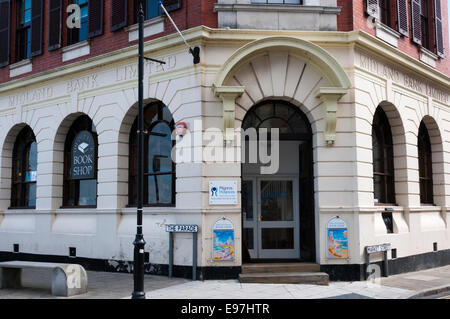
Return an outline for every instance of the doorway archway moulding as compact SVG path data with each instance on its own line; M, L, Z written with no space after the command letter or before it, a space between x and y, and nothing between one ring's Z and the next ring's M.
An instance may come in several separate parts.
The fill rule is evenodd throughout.
M315 96L321 100L325 113L325 138L327 145L333 145L335 137L337 105L340 98L347 93L351 83L346 73L340 64L326 51L319 46L310 42L295 37L279 36L272 36L253 41L238 49L224 64L216 76L213 86L214 93L223 101L223 127L225 133L227 128L235 130L235 101L245 92L245 87L241 86L231 86L227 85L237 70L238 70L253 59L268 51L287 51L297 56L301 56L314 64L327 83L327 87L321 87L315 92Z

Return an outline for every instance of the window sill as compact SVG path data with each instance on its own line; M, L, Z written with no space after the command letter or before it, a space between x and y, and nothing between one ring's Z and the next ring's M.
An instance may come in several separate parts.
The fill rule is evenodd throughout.
M395 208L396 208L400 207L396 204L384 203L374 203L374 206L377 207Z
M148 20L144 22L144 38L150 36L160 33L164 32L164 18L161 16L159 16ZM127 31L129 35L129 42L135 41L138 40L138 24L135 24L125 28L126 33Z
M398 40L401 36L401 34L395 30L386 25L382 23L377 19L375 19L374 27L375 27L377 37L390 44L395 47L398 47Z
M98 207L94 205L87 205L85 206L61 206L60 209L72 209L76 210L83 209L95 209Z
M64 62L69 61L75 59L79 57L85 56L90 54L90 45L88 40L84 40L84 41L79 42L63 48L62 51L62 61Z
M281 12L285 11L293 13L311 13L334 14L338 14L342 11L339 7L306 5L292 4L280 4L272 3L274 4L260 3L236 4L215 3L214 8L214 12L225 11L242 11L263 12L268 11L277 12Z
M439 57L434 53L423 47L420 47L420 61L421 61L430 66L434 68L436 68L436 62L438 61Z
M338 30L336 17L341 11L340 7L331 5L330 1L325 5L275 4L277 3L250 3L250 1L222 1L214 4L214 10L218 15L218 27L229 29L251 29L274 30L324 31L334 31ZM240 3L229 3L231 2L242 2Z
M26 59L13 64L12 63L9 67L10 73L10 78L14 77L27 73L32 72L32 64L31 59Z

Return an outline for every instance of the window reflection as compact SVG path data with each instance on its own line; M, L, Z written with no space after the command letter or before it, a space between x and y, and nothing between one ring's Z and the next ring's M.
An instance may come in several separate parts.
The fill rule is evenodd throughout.
M34 208L36 205L36 192L37 170L37 145L34 134L30 127L27 126L21 130L17 136L13 151L13 159L11 199L11 207L18 208Z
M86 115L82 115L75 120L68 132L66 138L64 152L64 174L63 207L95 207L97 203L97 155L98 149L97 134L92 120ZM80 168L84 170L94 172L91 174L72 176L73 168ZM80 149L90 154L91 160L89 161L77 152L81 152L79 147L74 147L74 143L80 143L78 146L85 146ZM85 136L86 138L81 140L79 136ZM77 161L74 160L77 156Z
M174 122L169 109L160 102L156 102L148 105L144 111L144 129L149 133L144 135L145 156L144 161L144 195L143 197L145 205L154 205L169 206L174 204L175 200L175 166L172 160L171 154L174 143L172 140L172 133L174 126ZM137 118L131 128L129 147L130 147L129 166L129 205L137 205L137 159L138 147L137 142L138 138L137 133Z

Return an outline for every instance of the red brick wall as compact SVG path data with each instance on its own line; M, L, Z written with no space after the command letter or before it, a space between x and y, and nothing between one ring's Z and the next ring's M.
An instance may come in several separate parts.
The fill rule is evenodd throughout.
M375 31L368 17L365 13L364 0L337 0L338 5L342 7L341 16L338 17L338 31L362 30L374 36L375 36ZM441 72L449 76L450 76L450 63L448 17L448 10L447 1L443 0L441 1L442 9L443 27L444 35L445 59L439 59L437 63L437 69ZM398 49L419 60L419 49L417 45L412 42L410 37L402 37L399 40L398 45ZM350 13L352 10L352 24L350 21ZM408 0L408 12L411 12L409 7L410 3ZM410 14L408 17L409 21L411 20Z
M91 39L90 55L81 57L76 60L72 60L65 63L62 62L62 49L49 52L47 49L48 45L48 11L49 1L46 0L44 13L43 54L33 58L33 72L16 77L14 79L26 76L95 56L136 44L137 41L128 43L128 33L122 29L115 32L110 32L110 0L105 0L104 15L104 31L102 35ZM182 0L182 7L170 13L180 30L184 30L202 25L217 28L217 13L213 12L213 7L217 0ZM375 32L364 12L364 0L337 0L337 4L342 8L341 13L338 17L338 31L363 30L375 36ZM447 1L441 1L442 7L445 52L446 58L438 61L437 66L438 70L450 76L448 24ZM397 48L415 58L419 58L418 46L411 42L411 38L401 37ZM165 32L146 38L146 40L152 39L176 32L168 20L165 20ZM9 66L0 69L0 83L9 81ZM14 63L15 51L14 30L11 30L11 63ZM63 18L63 47L67 42L67 34L65 26L66 14ZM132 21L132 5L130 0L129 21ZM15 26L15 13L11 18L11 25ZM15 12L14 0L11 11ZM64 0L65 4L70 0Z
M0 69L0 83L27 76L64 65L65 65L120 49L131 45L135 45L138 41L128 42L128 33L123 29L113 32L110 31L110 0L104 0L104 23L103 34L90 40L90 55L62 63L62 48L48 52L48 38L49 28L48 23L49 1L45 0L43 38L43 54L37 56L32 59L33 65L33 71L11 79L9 76L9 65ZM181 8L171 12L171 16L181 31L198 26L203 25L214 28L217 28L217 14L213 12L213 6L216 0L182 0ZM165 22L164 32L144 39L149 40L170 34L175 32L174 28L167 18ZM67 33L65 21L68 15L64 12L63 17L62 43L64 47L67 42ZM11 29L11 55L10 64L14 63L14 28ZM15 14L12 13L11 26L15 26ZM129 24L133 24L132 16L132 12L129 13ZM13 4L11 12L15 13L15 7ZM66 5L70 0L63 0ZM131 11L133 6L129 6ZM189 7L186 5L189 1Z
M353 5L352 1L346 0L337 0L337 5L341 8L341 12L337 19L338 29L340 31L352 31L353 29Z

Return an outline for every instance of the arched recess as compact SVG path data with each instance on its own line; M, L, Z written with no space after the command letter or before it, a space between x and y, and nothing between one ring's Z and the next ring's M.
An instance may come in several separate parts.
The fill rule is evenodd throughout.
M407 148L404 125L401 116L396 107L396 106L389 102L383 101L378 105L377 109L379 108L383 110L389 123L392 135L393 150L395 195L395 203L404 206L409 206L408 194L410 193L408 183ZM372 117L371 123L373 126L373 118ZM375 116L376 109L374 113Z
M223 102L223 120L224 130L237 127L241 124L234 125L235 119L241 122L246 112L252 106L264 100L274 98L288 101L296 105L306 107L302 110L307 115L314 127L314 122L309 112L321 104L323 111L319 117L324 117L325 123L323 128L325 141L329 145L334 144L335 136L337 105L340 98L346 94L352 84L344 70L334 58L326 51L313 43L297 38L281 36L282 37L269 37L253 41L240 48L226 61L216 77L213 85L215 93Z
M432 156L432 169L433 191L433 196L434 204L438 206L444 207L446 206L445 189L445 171L444 162L445 164L444 154L443 141L439 127L436 121L432 116L426 115L422 120L428 131L428 134L430 139Z
M48 196L51 196L51 206L55 209L59 208L63 205L64 169L64 155L65 145L67 134L73 123L81 116L86 116L93 120L88 114L81 112L76 112L68 115L62 120L57 129L53 141L53 156L52 165L53 179L51 188L52 188ZM96 122L92 124L96 127Z
M11 188L12 166L12 162L14 145L16 141L18 135L28 124L24 123L20 123L12 126L6 136L4 140L1 152L1 169L0 184L1 182L0 190L1 194L0 201L0 210L4 211L8 209L10 205L11 197Z
M118 167L118 182L122 191L119 195L120 199L119 200L123 207L130 204L129 195L130 188L129 187L129 161L130 151L129 147L130 139L130 133L133 127L133 123L136 121L138 114L138 104L136 101L128 110L123 118L122 123L120 124L118 141L119 145L119 157L127 160L121 161L120 167ZM162 103L167 110L173 116L168 107L163 102L156 99L149 98L151 99L144 99L143 103L144 109L148 106L154 103ZM171 202L171 204L165 206L173 206ZM151 206L158 206L156 205L148 205Z

